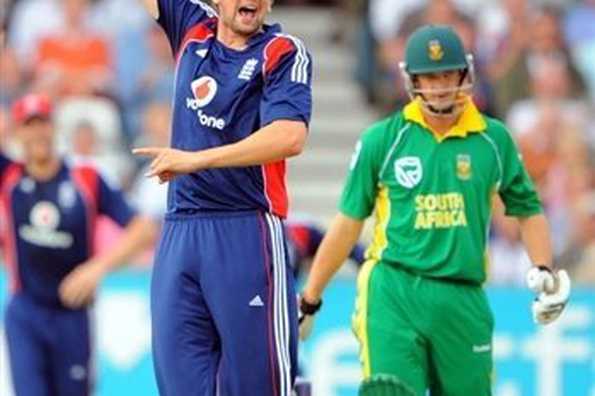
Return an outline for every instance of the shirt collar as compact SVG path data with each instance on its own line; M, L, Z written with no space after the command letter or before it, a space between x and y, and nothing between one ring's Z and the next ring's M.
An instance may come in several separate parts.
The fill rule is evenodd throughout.
M426 122L423 116L420 99L418 98L406 105L403 110L404 118L409 121L417 123L432 133L436 139L440 142L445 139L451 137L465 137L470 133L476 133L483 132L487 126L483 117L475 105L472 100L468 100L460 117L447 133L443 134L439 134L430 127Z

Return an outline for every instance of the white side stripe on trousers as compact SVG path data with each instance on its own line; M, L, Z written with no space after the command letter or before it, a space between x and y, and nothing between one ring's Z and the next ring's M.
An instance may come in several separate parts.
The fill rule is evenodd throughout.
M268 214L265 215L269 227L271 238L274 289L273 306L274 337L279 368L280 390L279 396L291 396L291 366L289 354L289 324L287 298L285 251L283 239L283 233L281 220L275 216Z

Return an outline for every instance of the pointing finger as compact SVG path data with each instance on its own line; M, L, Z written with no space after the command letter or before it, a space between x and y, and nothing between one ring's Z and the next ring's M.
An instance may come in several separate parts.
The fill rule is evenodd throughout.
M147 156L154 157L160 154L164 149L165 148L155 147L145 147L141 148L136 148L131 151L135 155Z

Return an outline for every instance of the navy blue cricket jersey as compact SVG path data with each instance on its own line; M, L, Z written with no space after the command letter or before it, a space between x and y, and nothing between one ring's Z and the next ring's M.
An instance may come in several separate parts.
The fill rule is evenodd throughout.
M177 61L174 99L171 146L178 149L192 151L230 144L239 141L276 120L297 120L309 124L311 113L311 59L301 40L282 33L279 25L264 25L262 31L251 38L244 50L235 50L227 47L216 39L217 14L201 0L159 0L159 23L166 33ZM287 215L288 201L285 180L285 161L259 166L210 169L176 177L170 184L168 195L168 213L187 213L209 211L263 210L283 217Z
M92 256L95 221L98 215L105 214L121 226L125 226L134 217L134 212L128 205L120 192L109 187L95 169L86 165L72 166L63 162L58 172L51 180L40 182L28 176L23 165L11 162L0 153L0 205L3 228L3 246L8 267L12 291L16 293L25 293L41 304L61 306L58 294L59 284L69 272Z

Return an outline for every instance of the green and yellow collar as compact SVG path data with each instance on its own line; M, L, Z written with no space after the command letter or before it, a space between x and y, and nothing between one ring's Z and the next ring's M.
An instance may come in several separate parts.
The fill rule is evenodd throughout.
M417 123L432 133L438 142L440 142L449 137L465 137L470 133L479 133L484 131L487 126L483 117L475 105L472 100L468 100L463 111L456 124L445 134L440 134L433 130L426 122L423 116L422 110L419 97L405 106L403 110L404 119Z

